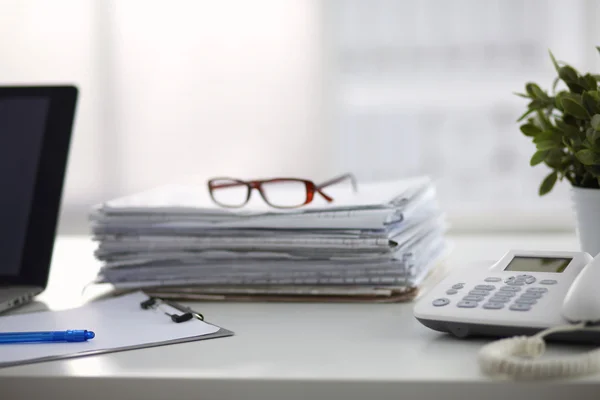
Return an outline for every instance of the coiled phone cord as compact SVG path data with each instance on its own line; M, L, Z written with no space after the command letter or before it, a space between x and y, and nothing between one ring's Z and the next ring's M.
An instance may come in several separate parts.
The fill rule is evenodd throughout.
M525 380L563 378L581 376L600 372L600 349L581 354L556 359L544 360L534 360L543 354L546 348L546 344L543 338L551 333L589 329L584 322L579 324L568 325L547 329L532 336L521 336L499 340L486 345L479 351L478 360L481 370L486 374L498 377Z

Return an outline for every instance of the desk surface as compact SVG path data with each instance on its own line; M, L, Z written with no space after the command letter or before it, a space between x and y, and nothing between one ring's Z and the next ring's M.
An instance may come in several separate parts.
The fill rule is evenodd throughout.
M535 383L524 385L508 382L494 382L481 375L476 364L476 355L484 341L460 340L426 329L412 317L412 304L296 304L202 303L193 305L210 321L234 331L234 337L73 359L0 369L0 387L23 397L34 397L49 393L74 396L83 394L87 399L104 398L231 398L258 399L343 398L388 397L405 393L407 397L457 399L473 393L490 399L523 398L542 398L553 399L575 394L580 399L597 397L600 379L596 377L559 383ZM38 299L50 309L66 308L86 300L81 294L81 287L93 278L99 265L92 257L93 245L89 240L77 238L60 238L57 243L49 289ZM490 236L452 236L455 247L446 264L452 268L498 259L508 248L577 250L577 241L573 235L530 236L526 235ZM563 354L573 348L558 345L552 346L554 354ZM38 308L42 303L30 305Z

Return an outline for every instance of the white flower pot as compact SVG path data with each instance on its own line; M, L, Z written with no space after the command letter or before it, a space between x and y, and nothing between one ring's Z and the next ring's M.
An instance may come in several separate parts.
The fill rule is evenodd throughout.
M595 256L600 253L600 189L596 189L572 187L571 194L576 217L576 222L577 233L582 251L588 252L590 255Z

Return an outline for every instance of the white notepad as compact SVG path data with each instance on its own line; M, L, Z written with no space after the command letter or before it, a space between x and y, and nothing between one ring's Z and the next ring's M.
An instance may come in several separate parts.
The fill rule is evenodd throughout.
M123 296L102 300L74 309L5 316L0 318L0 332L43 331L55 331L73 329L90 330L96 333L95 339L79 343L41 343L19 344L0 344L0 367L4 367L29 363L99 354L169 344L227 336L234 334L227 330L195 318L185 322L175 323L165 313L170 311L168 305L157 309L142 309L140 304L149 297L140 291ZM172 309L175 314L182 314L180 310Z

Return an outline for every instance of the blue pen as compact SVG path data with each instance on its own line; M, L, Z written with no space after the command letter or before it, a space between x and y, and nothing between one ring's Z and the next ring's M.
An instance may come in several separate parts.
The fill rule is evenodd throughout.
M42 343L61 342L82 342L95 338L95 333L87 330L67 330L65 331L50 331L28 332L12 332L0 333L0 344L42 342Z

